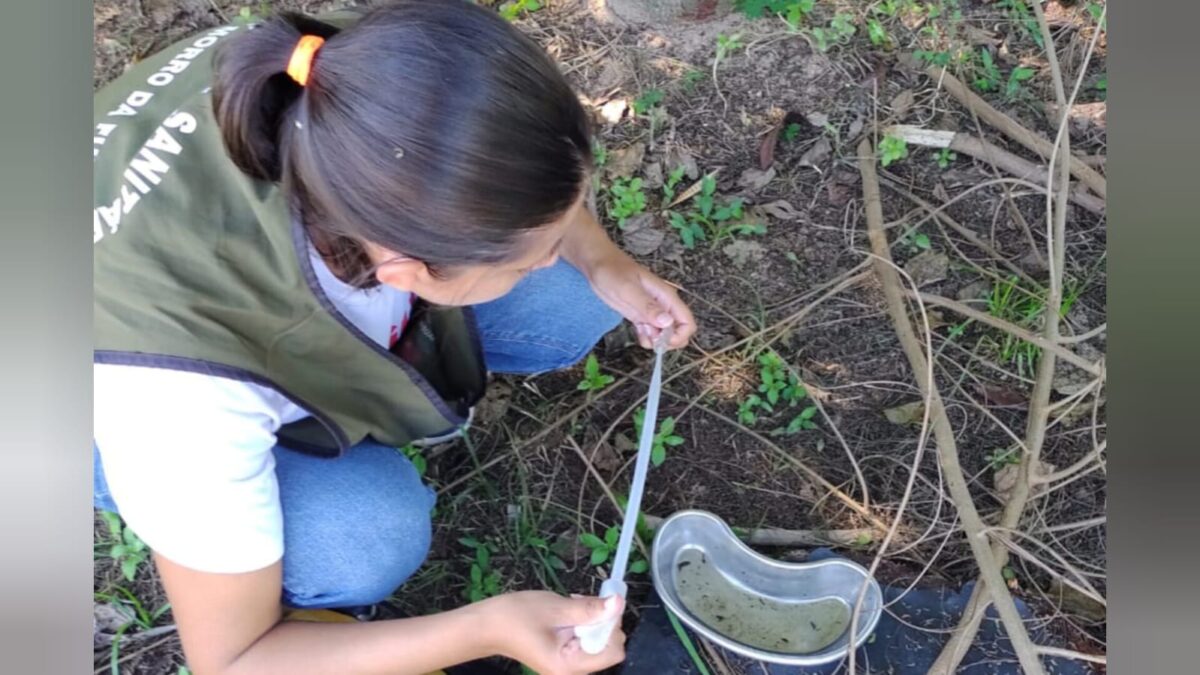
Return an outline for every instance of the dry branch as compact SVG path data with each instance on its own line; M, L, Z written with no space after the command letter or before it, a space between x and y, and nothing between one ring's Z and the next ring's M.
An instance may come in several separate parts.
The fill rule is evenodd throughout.
M949 492L957 508L968 543L979 566L981 578L986 586L1025 673L1036 675L1045 673L1036 651L1004 580L994 554L985 534L985 527L973 501L959 460L955 436L936 386L917 376L918 386L930 402L929 411L932 421L938 456ZM872 250L877 259L872 262L882 287L896 332L913 372L919 374L928 370L928 363L908 317L903 294L891 259L890 250L884 231L878 179L875 168L876 156L871 141L864 139L858 146L859 167L863 177L864 202L868 233Z
M1065 114L1059 123L1055 144L1040 153L1050 158L1051 165L1058 159L1058 193L1053 192L1053 180L1047 176L1047 206L1050 282L1046 313L1049 318L1044 324L1044 337L1048 343L1059 343L1059 320L1062 296L1063 265L1065 258L1065 225L1070 176L1081 163L1070 154L1068 124ZM1026 456L1022 458L1017 482L1001 516L1001 528L1015 531L1031 493L1051 411L1049 398L1055 367L1055 352L1046 352L1040 361L1031 400L1026 432ZM931 673L948 674L954 672L978 630L980 616L964 613L963 618L931 669ZM1069 109L1055 45L1040 3L1032 2L1046 48L1057 100L1063 110ZM1075 84L1072 100L1077 92L1100 31L1096 31ZM981 585L976 585L967 607L967 612L976 612L981 609L982 596ZM946 74L947 81L954 80L957 90L975 99L993 113L1011 123L1007 118L965 89L960 82ZM1007 561L1007 551L1000 542L994 542L992 551L1000 565ZM1097 193L1104 197L1102 177L1088 168L1091 175L1101 181ZM1075 173L1082 181L1089 182L1084 174ZM1045 140L1038 137L1040 144L1046 144ZM1029 136L1028 132L1016 125Z
M1053 154L1053 144L1043 137L1027 129L971 91L969 87L941 67L930 66L924 70L928 76L943 87L949 93L962 104L972 110L981 118L1013 140L1046 159ZM1070 157L1070 172L1101 198L1106 198L1106 179L1080 159L1063 153Z
M946 308L970 318L1007 332L1020 339L1035 345L1045 351L1051 352L1091 374L1099 376L1103 373L1102 365L1093 363L1079 356L1056 341L1052 342L1045 337L1033 333L992 315L972 308L960 302L929 293L919 293L920 301ZM914 297L910 291L906 295Z
M933 130L907 125L894 125L883 130L884 135L900 138L911 144L938 148L947 148L990 163L1017 178L1043 184L1048 181L1048 170L982 139L963 133ZM1075 190L1070 193L1071 201L1090 211L1101 215L1105 213L1105 201L1085 191Z

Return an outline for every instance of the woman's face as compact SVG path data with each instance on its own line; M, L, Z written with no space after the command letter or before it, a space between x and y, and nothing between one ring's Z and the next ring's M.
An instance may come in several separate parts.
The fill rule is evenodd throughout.
M458 266L444 272L441 278L434 276L424 263L380 251L372 251L372 256L385 261L378 268L377 277L382 284L413 293L418 297L431 303L444 306L463 306L484 303L504 296L523 278L532 271L552 266L558 261L562 241L576 221L583 204L582 196L563 216L555 222L524 234L526 252L519 259L499 264Z

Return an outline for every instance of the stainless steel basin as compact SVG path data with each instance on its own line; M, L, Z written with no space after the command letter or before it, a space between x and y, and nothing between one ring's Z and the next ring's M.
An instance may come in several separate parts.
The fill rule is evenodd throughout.
M758 660L789 665L820 665L840 659L848 654L850 638L850 616L866 581L863 602L855 630L855 649L862 644L875 628L882 611L881 588L862 566L847 560L826 560L804 563L785 563L763 556L742 543L724 521L707 511L679 511L660 524L653 542L651 573L656 590L669 610L693 630L729 650Z

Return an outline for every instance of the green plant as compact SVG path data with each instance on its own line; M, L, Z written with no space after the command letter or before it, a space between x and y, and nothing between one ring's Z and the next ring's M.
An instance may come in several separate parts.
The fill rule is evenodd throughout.
M807 396L806 390L792 371L788 369L780 356L771 350L759 355L760 373L760 384L757 390L766 396L766 400L772 407L781 401L791 406L796 405L799 401Z
M716 61L718 63L734 52L742 48L744 45L741 41L741 34L737 33L729 36L722 34L717 36Z
M1010 20L1017 24L1025 35L1034 41L1041 49L1045 46L1037 20L1027 5L1025 0L999 0L996 7L1006 10Z
M781 402L792 408L807 396L807 391L793 371L787 367L782 358L773 351L766 351L758 357L760 383L757 390L740 403L738 410L738 421L748 426L756 425L761 411L770 414L776 413L776 408ZM809 421L816 410L813 406L813 412L802 411L798 417L800 421L793 420L786 428L777 429L774 433L794 433L802 428L813 428Z
M1021 93L1021 83L1030 79L1035 75L1035 71L1031 68L1025 67L1017 67L1012 70L1006 84L1005 97L1010 100L1014 99Z
M686 172L686 167L680 166L671 171L664 182L662 189L663 193L663 200L664 204L669 203L675 198L676 192L676 188L683 178Z
M798 414L784 427L772 431L772 435L791 435L797 433L802 430L809 430L818 428L812 419L818 411L817 406L811 405L806 407Z
M757 423L758 417L757 409L766 409L769 413L773 409L768 403L764 401L756 394L752 394L739 404L738 413L738 421L747 426L752 426Z
M872 17L867 19L867 34L871 43L876 46L886 46L891 43L891 39L886 29L878 19Z
M402 455L409 459L420 476L424 476L427 469L427 461L423 454L421 449L411 443L397 449Z
M519 561L528 557L533 559L535 573L542 586L552 586L562 591L563 587L557 573L568 568L560 556L564 543L560 541L551 544L539 531L539 519L534 516L523 474L519 474L521 478L522 488L520 492L517 517L513 519L515 540L514 559Z
M153 611L149 611L133 593L124 587L117 586L113 589L120 595L100 592L94 593L94 598L120 608L119 612L129 619L121 624L113 637L110 652L110 672L115 675L119 673L120 653L120 648L122 637L129 628L136 626L144 631L152 629L157 621L170 609L170 604L165 604Z
M676 421L673 417L666 417L660 421L658 428L653 437L650 460L655 467L660 466L665 460L667 447L675 447L684 443L684 439L674 433ZM634 415L635 435L640 438L644 420L645 412L643 408L639 408Z
M609 189L611 198L608 209L609 216L617 220L618 227L623 228L626 222L630 217L644 212L646 204L646 197L642 189L643 183L642 178L616 178Z
M600 168L604 166L607 162L607 148L602 142L597 139L593 139L592 146L593 160L595 167Z
M994 470L998 470L1006 466L1013 465L1019 465L1021 460L1018 450L1020 449L1015 447L1007 449L996 449L991 454L986 457L990 468Z
M511 0L500 5L499 10L501 16L507 20L512 21L519 17L522 13L530 13L540 10L542 5L539 0Z
M271 14L271 8L270 3L266 0L261 0L258 4L257 9L253 9L248 6L242 6L239 10L238 14L233 20L234 25L244 26L262 21Z
M1002 77L988 50L981 47L978 53L980 62L980 66L976 71L976 77L973 83L977 89L985 92L994 90L999 87Z
M886 167L895 162L908 156L907 143L903 138L888 136L881 140L879 148L881 164Z
M590 354L585 363L584 379L578 384L577 389L584 391L598 391L610 384L615 380L614 376L602 373L597 359L594 354Z
M470 571L469 585L464 592L465 597L471 602L476 602L488 597L492 597L501 593L501 577L499 571L491 569L491 556L498 550L495 544L488 542L483 542L471 537L459 538L459 543L473 550L473 556Z
M700 69L693 68L684 73L682 77L682 86L685 92L692 93L699 82L706 77L707 73Z
M651 109L661 103L664 97L664 93L660 90L654 89L646 91L632 102L632 108L635 114L642 115L649 113Z
M951 163L957 159L957 154L946 147L947 148L942 148L935 154L934 159L940 169L946 170Z
M1107 18L1104 11L1104 7L1098 3L1090 1L1086 7L1086 10L1090 17L1098 24L1100 29L1106 31L1107 29Z
M1106 72L1092 85L1094 89L1106 93L1107 91L1108 78Z
M784 140L788 142L794 141L798 136L801 130L801 126L799 123L791 122L784 128L783 133Z
M616 551L621 532L617 526L610 526L605 532L603 538L591 533L581 533L580 542L591 551L589 561L592 566L600 566L609 560ZM648 570L648 562L635 552L631 552L630 562L627 571L632 574L641 574Z
M119 515L108 511L101 511L101 516L110 532L112 545L108 553L109 557L119 566L123 575L127 581L133 581L139 568L149 557L150 551L133 530L123 523Z
M713 246L726 238L741 235L763 234L766 230L765 224L745 221L744 202L741 198L734 198L723 204L718 204L715 193L716 187L715 179L709 174L702 179L700 191L693 200L693 207L686 215L671 211L668 215L671 226L679 232L684 247L689 250L695 247L696 241L709 240Z
M818 50L825 52L835 46L847 43L857 31L852 14L839 12L831 20L827 26L811 28L811 35Z
M1037 330L1044 319L1047 292L1043 290L1035 292L1022 287L1017 276L1013 275L1006 279L994 284L987 298L987 311L991 315L1027 329ZM999 360L1013 365L1021 376L1033 376L1041 353L1040 348L1007 332L997 331L985 335L981 338L983 346L996 354ZM1062 301L1060 307L1060 317L1066 316L1083 291L1081 285L1069 278L1064 285Z

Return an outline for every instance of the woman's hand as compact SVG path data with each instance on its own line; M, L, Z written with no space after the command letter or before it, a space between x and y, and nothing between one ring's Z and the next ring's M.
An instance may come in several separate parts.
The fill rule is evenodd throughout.
M594 291L604 302L634 324L641 345L649 350L664 328L674 327L667 347L673 350L685 346L696 330L696 322L689 308L680 298L676 288L646 269L616 245L589 211L582 209L576 222L563 240L561 252L563 257L583 273L589 280Z
M635 325L640 345L650 349L664 328L673 327L673 332L667 345L669 349L677 349L686 345L697 329L694 316L675 288L624 253L614 248L613 253L602 259L594 261L586 271L594 291L607 304Z
M623 610L623 601L618 595L605 599L579 596L565 597L547 591L523 591L502 595L479 603L481 609L487 609L487 619L495 633L498 653L521 662L541 675L583 675L604 670L624 660L625 636L619 625L613 630L608 645L600 654L592 655L583 651L573 629L577 625L586 625L619 616Z

